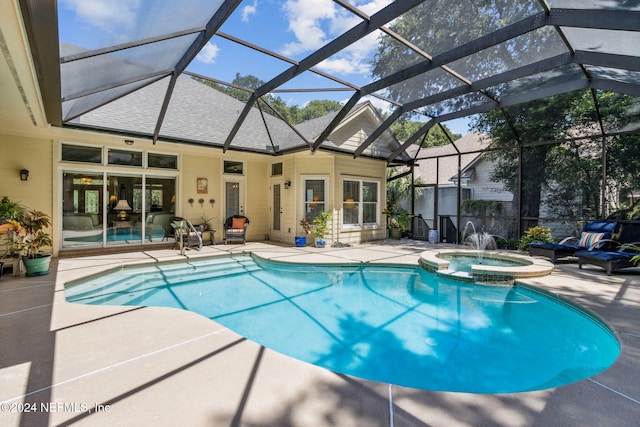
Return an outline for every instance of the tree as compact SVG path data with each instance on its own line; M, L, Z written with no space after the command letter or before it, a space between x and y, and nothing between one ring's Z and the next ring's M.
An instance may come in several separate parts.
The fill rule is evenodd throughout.
M446 125L442 125L442 129L440 126L433 126L428 132L423 147L429 147L449 144L451 140L455 140L461 137L461 135L452 133ZM405 142L423 126L425 122L414 121L405 119L396 121L389 127L392 132L400 142ZM416 142L416 144L423 144L422 138L419 138ZM382 114L382 118L386 118L389 114Z
M312 100L307 103L300 111L299 121L295 123L298 123L309 120L339 111L343 107L342 103L336 101L328 100Z
M602 139L590 139L562 142L576 133L598 133L598 127L591 91L584 91L557 96L484 114L475 123L475 128L492 136L496 150L489 155L497 162L493 179L501 182L519 198L521 210L515 214L521 217L538 218L543 194L549 194L546 201L556 214L581 218L602 216L605 208L601 205ZM512 2L508 0L488 0L480 2L424 2L389 25L391 29L431 55L435 56L538 12L540 7L534 2ZM471 81L529 64L544 51L565 51L562 41L551 25L524 34L448 64L451 68ZM640 186L637 170L640 165L638 137L633 135L620 135L606 140L608 175L616 177L605 184L622 194ZM461 86L457 79L439 68L387 87L387 96L401 103L428 97L438 92ZM389 36L382 35L372 65L373 76L381 79L424 59ZM628 113L639 109L630 97L598 93L605 128L622 128L625 124L620 117L629 117ZM421 113L435 117L445 112L456 111L472 106L478 97L463 95L421 108ZM519 94L538 87L539 81L535 78L519 79L517 87ZM514 89L513 85L503 85L485 90L495 99ZM401 139L409 138L402 132L415 130L399 123L397 133ZM533 219L522 224L523 230L535 224L537 220ZM524 165L521 176L517 173L520 161ZM637 112L630 115L637 121Z
M313 100L309 102L302 108L295 106L288 107L283 99L268 93L257 101L259 108L266 113L278 117L283 118L292 125L298 124L330 113L339 111L343 107L340 102L329 100ZM251 91L261 87L265 82L252 75L243 76L237 73L232 83L235 86L226 86L196 77L194 79L206 85L238 100L246 103L251 98ZM248 90L238 89L239 86Z
M462 45L494 30L518 21L541 10L535 2L514 2L510 0L489 0L478 2L424 2L390 24L391 29L434 57L456 46ZM461 59L452 64L453 69L472 80L504 71L526 64L540 51L562 45L562 41L552 28L541 28ZM387 96L401 103L430 96L436 92L459 86L460 82L454 77L438 69L387 87ZM379 40L377 51L372 61L372 75L381 79L407 66L424 60L420 55L400 44L390 36L382 35ZM453 111L471 105L473 97L460 97L424 108L424 113L437 114L445 110Z
M541 202L550 210L550 215L577 221L603 217L606 213L601 199L602 189L602 157L603 143L598 123L592 93L587 90L560 95L506 109L506 115L496 111L482 115L472 124L474 128L492 135L495 150L487 155L497 162L491 179L504 183L506 188L517 196L519 187L518 170L519 143L515 141L514 130L525 146L522 151L522 172L521 217L539 217ZM623 195L640 186L637 170L640 165L640 138L636 135L619 135L605 139L608 193ZM610 93L598 93L597 98L605 129L615 129L627 125L631 117L626 112L634 107L633 97ZM536 224L535 220L523 222L523 229Z

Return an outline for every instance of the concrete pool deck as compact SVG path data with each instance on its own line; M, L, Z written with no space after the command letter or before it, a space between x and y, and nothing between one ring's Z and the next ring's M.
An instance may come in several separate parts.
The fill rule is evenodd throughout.
M587 266L579 270L576 263L559 263L550 276L525 280L530 284L564 296L601 316L615 331L623 349L615 364L603 373L578 383L542 391L501 395L431 392L372 382L342 375L296 360L264 348L199 315L171 308L87 306L65 302L64 282L128 263L182 259L176 250L160 249L140 252L55 259L50 275L30 278L1 277L0 284L0 426L111 426L115 425L194 426L581 426L637 426L640 414L640 269L621 270L608 277L602 268ZM405 240L368 243L345 248L293 248L260 243L208 246L200 252L187 251L188 258L247 251L272 259L299 262L363 262L416 264L423 250L446 246Z

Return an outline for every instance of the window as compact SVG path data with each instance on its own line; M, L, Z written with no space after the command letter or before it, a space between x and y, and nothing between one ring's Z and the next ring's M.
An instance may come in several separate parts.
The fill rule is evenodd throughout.
M100 214L100 192L97 190L86 190L84 198L85 198L85 213L94 214Z
M306 219L310 222L319 214L325 210L326 197L325 186L325 179L305 179L304 184L305 193L304 198L304 214Z
M277 163L275 163L271 165L271 176L281 176L283 173L283 163L281 162Z
M62 144L62 160L65 161L76 162L91 163L102 164L102 149L98 147L78 146L74 145Z
M345 180L343 182L343 226L369 226L378 224L379 200L379 182L360 180Z
M244 173L244 163L240 161L229 161L225 160L224 162L223 171L226 174L230 174L243 175Z
M148 153L148 167L153 168L160 168L178 170L178 165L177 156L173 155L168 155L153 153Z
M142 152L128 151L124 150L108 149L108 164L113 165L138 166L142 166Z

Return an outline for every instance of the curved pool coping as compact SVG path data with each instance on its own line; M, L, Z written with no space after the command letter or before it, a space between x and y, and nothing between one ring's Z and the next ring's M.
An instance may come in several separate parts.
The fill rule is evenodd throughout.
M420 264L428 271L458 280L472 282L513 285L517 279L540 277L548 275L553 271L554 265L550 262L540 258L527 256L505 251L488 251L483 254L484 258L503 260L513 260L524 263L526 265L502 266L494 266L475 264L471 266L472 273L454 271L449 269L449 261L439 255L454 256L477 256L477 250L461 249L438 249L425 251L420 254Z

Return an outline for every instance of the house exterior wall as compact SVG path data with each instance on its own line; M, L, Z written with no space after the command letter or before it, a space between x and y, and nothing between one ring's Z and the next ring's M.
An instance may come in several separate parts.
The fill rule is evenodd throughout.
M244 162L244 175L236 177L245 185L242 205L246 216L250 218L247 240L260 241L272 237L272 185L276 182L292 181L291 188L282 191L281 231L276 240L293 245L295 236L300 230L299 223L304 214L304 201L303 184L305 177L323 177L327 183L327 207L334 214L330 234L327 238L347 243L386 238L382 214L378 212L379 224L374 227L344 229L340 224L342 204L342 185L344 177L365 178L379 183L379 212L384 206L386 162L364 158L353 159L351 155L319 151L312 156L308 151L275 157L257 154L230 151L224 153L219 149L161 142L154 145L148 140L136 140L133 146L124 145L124 137L77 130L54 128L49 132L39 130L36 136L15 135L0 132L0 151L11 154L0 158L0 197L5 196L24 205L51 214L53 225L49 231L54 240L53 253L55 257L61 252L62 220L62 173L69 170L77 172L129 174L176 177L176 195L175 214L201 224L203 218L209 219L212 227L217 230L216 238L219 243L222 238L222 225L225 219L224 200L224 182L227 177L223 172L223 161L231 160ZM60 162L61 143L175 155L179 155L179 170L160 171L121 166ZM281 177L270 177L272 163L283 162L283 173ZM196 181L205 177L208 182L207 194L197 194ZM29 181L20 181L19 171L24 168L30 170Z
M492 181L491 177L494 167L493 161L480 160L475 166L475 171L474 176L468 186L473 188L472 194L472 198L476 200L490 200L508 202L513 202L513 193L504 190L504 184L499 182Z
M0 152L4 154L0 158L0 198L6 196L15 201L21 201L25 206L48 213L52 212L54 204L54 197L52 180L53 170L53 143L51 139L4 134L0 133ZM21 182L19 172L22 168L29 170L29 179Z

